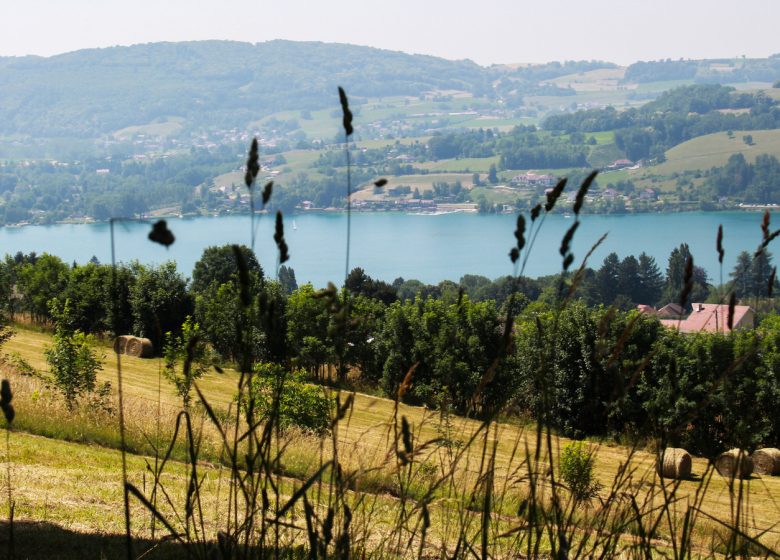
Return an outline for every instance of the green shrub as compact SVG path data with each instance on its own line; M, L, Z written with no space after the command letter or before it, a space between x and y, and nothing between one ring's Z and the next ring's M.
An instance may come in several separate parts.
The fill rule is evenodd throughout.
M272 364L259 364L256 369L256 375L253 382L253 393L255 397L258 417L270 418L274 410L274 400L278 401L278 421L281 428L285 429L292 426L321 435L329 432L331 402L321 387L307 384L302 381L302 374L296 372L290 375L279 366Z
M55 332L52 338L54 344L44 349L44 354L49 365L54 385L60 390L65 398L68 408L72 409L78 397L96 390L96 373L102 369L102 358L94 348L94 341L93 337L71 327L70 303L68 299L62 305L55 299L50 302L51 315L55 318Z
M576 501L588 500L596 496L601 485L593 479L593 472L595 464L595 458L592 453L583 442L571 442L565 446L561 454L559 467L561 477L568 487Z

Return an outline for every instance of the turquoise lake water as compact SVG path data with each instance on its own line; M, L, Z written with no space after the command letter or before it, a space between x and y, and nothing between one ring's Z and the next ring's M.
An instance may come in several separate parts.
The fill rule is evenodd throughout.
M394 213L357 213L352 215L352 238L350 267L360 266L372 277L390 281L400 276L435 283L447 278L456 281L464 274L479 274L492 278L513 273L508 253L513 244L516 216L467 214L417 215ZM719 274L715 242L718 225L723 224L725 249L724 276L733 268L739 251L754 251L761 239L761 214L757 212L695 212L674 214L602 215L584 215L572 245L576 268L595 241L605 232L609 236L590 259L590 265L597 268L608 253L614 251L621 257L645 251L655 258L664 271L670 251L684 241L690 245L696 264L704 267L716 282ZM176 260L180 271L189 276L204 248L213 245L250 242L250 218L243 216L167 220L177 242L168 249L148 241L149 223L125 223L116 225L116 255L118 261L138 260L144 263L159 263L168 259ZM285 218L285 234L291 258L287 264L293 267L299 283L310 281L319 288L329 281L339 284L343 281L345 268L346 214L301 214ZM109 224L85 224L0 228L0 255L20 251L56 254L66 261L87 262L94 254L103 264L111 261ZM558 251L561 238L574 219L552 214L547 219L538 237L525 270L526 275L534 277L558 272L562 264ZM257 217L257 256L270 277L275 269L276 249L273 240L274 217L265 215ZM780 227L779 221L771 229Z

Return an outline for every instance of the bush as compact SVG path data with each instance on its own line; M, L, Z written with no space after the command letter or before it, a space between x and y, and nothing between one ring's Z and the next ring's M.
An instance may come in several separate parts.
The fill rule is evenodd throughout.
M70 326L69 300L66 300L62 307L56 299L51 302L50 308L55 320L55 332L53 336L53 345L44 349L44 354L51 371L54 384L62 393L65 398L68 408L72 409L78 397L91 392L95 390L97 372L102 369L102 359L94 348L94 341L92 337L78 330L72 330Z
M321 387L306 384L302 380L302 374L296 373L290 375L279 366L271 364L260 364L256 369L256 376L253 382L253 389L258 417L270 419L274 410L274 401L278 400L278 423L283 430L293 426L320 435L329 432L331 401L325 395Z
M589 500L597 495L601 485L593 479L593 474L595 459L592 453L583 442L571 442L565 446L561 454L559 467L561 477L568 486L571 493L576 501Z

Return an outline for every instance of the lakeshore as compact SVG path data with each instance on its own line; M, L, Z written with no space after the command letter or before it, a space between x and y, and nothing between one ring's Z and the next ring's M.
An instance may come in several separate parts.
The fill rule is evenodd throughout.
M515 214L488 215L462 212L439 214L411 214L396 212L353 213L350 267L360 266L372 277L390 281L400 277L434 283L447 279L457 281L463 274L478 274L493 278L514 273L507 254L513 243ZM713 282L721 276L714 244L717 228L723 224L725 255L723 273L727 278L740 251L755 249L761 239L760 212L735 211L658 214L584 215L572 246L577 266L600 236L607 232L607 238L591 257L589 265L597 268L606 255L614 251L620 256L645 252L654 257L661 269L665 269L669 253L682 242L690 245L698 266L704 267ZM188 277L205 247L230 243L250 244L252 221L248 214L231 216L167 218L177 241L168 249L148 241L149 223L138 221L116 223L116 260L126 262L160 263L170 259L176 261L180 271ZM303 212L294 215L296 228L292 227L292 216L287 216L285 232L291 258L286 264L293 267L299 284L310 281L317 287L342 283L345 267L346 227L347 217L345 212ZM110 227L108 223L91 223L0 228L0 254L47 252L71 262L84 263L94 256L103 264L111 261ZM557 273L562 269L558 253L560 240L572 222L565 214L547 216L523 274L533 277ZM265 213L255 216L257 255L268 276L273 278L276 270L276 248L273 241L274 217Z

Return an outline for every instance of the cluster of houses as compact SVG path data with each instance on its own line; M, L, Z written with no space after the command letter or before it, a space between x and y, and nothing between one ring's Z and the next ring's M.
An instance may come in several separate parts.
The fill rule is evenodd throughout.
M515 175L509 182L510 186L520 189L535 190L540 192L544 189L545 194L557 184L559 178L551 174L537 173L530 171ZM628 198L613 188L607 188L599 193L594 191L592 195L608 200L612 200L620 198ZM640 200L643 201L653 202L658 200L658 194L653 188L645 188L634 195ZM604 169L607 170L616 170L635 166L633 161L625 159L621 159L615 161ZM575 194L570 192L570 201L573 201Z
M664 326L677 330L682 333L697 333L701 332L720 333L728 333L734 330L755 328L755 312L750 306L734 305L731 327L729 324L729 306L722 304L693 303L691 312L687 313L685 309L676 303L671 303L657 310L653 307L648 305L638 305L637 308L640 313L656 316Z
M437 201L429 199L410 198L410 199L401 198L389 200L382 199L378 200L354 200L351 207L356 210L375 211L390 211L394 210L403 211L427 211L434 212L437 208Z

